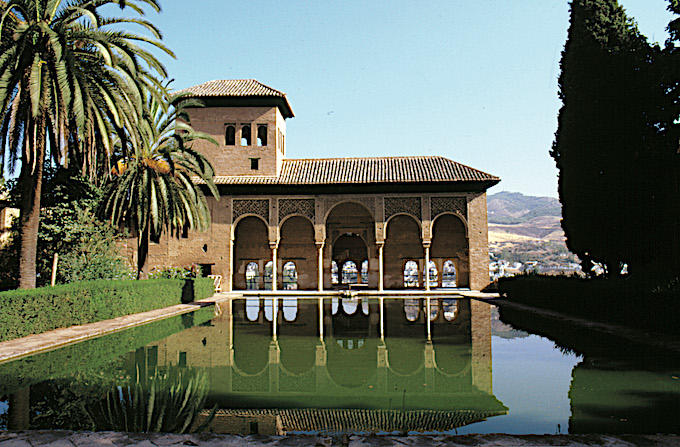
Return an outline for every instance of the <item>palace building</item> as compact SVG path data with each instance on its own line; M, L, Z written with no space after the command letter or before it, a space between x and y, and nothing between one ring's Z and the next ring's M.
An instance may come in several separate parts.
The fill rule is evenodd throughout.
M326 290L348 286L381 289L460 287L481 290L489 283L486 190L501 180L497 177L442 157L434 156L296 159L287 157L286 120L294 116L286 95L255 80L215 80L182 90L188 97L201 102L203 107L189 109L192 128L213 136L220 146L202 141L194 143L194 148L207 156L216 171L215 182L221 194L219 202L208 195L212 224L207 232L186 232L179 239L165 236L149 250L149 266L201 264L207 274L223 275L223 290L272 289ZM133 256L134 244L130 243L129 254Z

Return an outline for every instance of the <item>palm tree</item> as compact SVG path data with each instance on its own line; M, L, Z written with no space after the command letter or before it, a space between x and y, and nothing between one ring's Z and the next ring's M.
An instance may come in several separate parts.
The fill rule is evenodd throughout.
M13 174L20 165L20 288L34 288L36 281L36 251L43 169L47 157L51 163L65 166L76 161L90 177L102 170L102 164L111 152L111 136L116 134L123 138L131 138L130 145L136 145L135 135L124 132L141 118L144 89L159 85L153 74L166 77L164 66L148 51L137 44L155 47L173 55L158 41L161 37L157 29L143 17L142 5L148 5L159 12L158 0L0 0L0 166ZM102 8L111 4L128 7L138 13L139 17L108 17L101 14ZM119 29L128 24L137 24L152 34L151 38Z
M157 95L148 94L145 103L145 118L136 129L141 143L132 156L122 156L112 170L113 175L108 187L101 213L115 225L128 229L137 236L138 243L137 258L137 279L148 279L147 263L149 239L157 240L165 232L178 236L185 229L205 230L210 224L210 214L205 197L195 178L206 184L213 196L219 199L219 195L213 181L214 170L208 160L201 154L191 149L189 143L199 138L217 144L213 137L192 130L185 108L196 104L187 100L181 101L181 95L171 96L167 102L158 101ZM174 108L166 105L176 103L181 104Z

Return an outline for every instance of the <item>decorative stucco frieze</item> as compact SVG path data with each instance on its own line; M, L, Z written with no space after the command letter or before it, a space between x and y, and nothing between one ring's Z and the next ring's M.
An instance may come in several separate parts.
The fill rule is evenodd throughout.
M387 221L392 216L396 214L403 213L409 214L422 221L422 206L420 197L384 197L385 220Z
M442 213L455 213L467 219L467 202L465 197L440 197L436 196L431 198L431 220L432 220Z
M278 211L279 223L286 217L293 214L299 214L308 217L313 223L315 220L315 200L310 198L311 199L278 199Z
M269 199L233 199L233 208L232 215L233 221L236 221L241 215L252 214L260 216L267 222L269 222Z

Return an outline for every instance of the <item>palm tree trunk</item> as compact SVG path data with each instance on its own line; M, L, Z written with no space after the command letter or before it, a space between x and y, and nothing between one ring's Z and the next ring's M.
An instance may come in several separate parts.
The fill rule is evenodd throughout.
M32 149L27 144L23 156L19 180L21 197L20 202L20 246L19 269L19 289L32 289L36 287L36 268L38 233L40 218L42 180L45 151L45 143L39 131L36 139L35 166L28 159L27 152Z
M29 430L30 414L30 386L17 390L17 391L10 395L9 401L7 429L12 431Z
M147 222L145 229L138 233L137 267L137 279L148 279L148 265L147 261L148 257L149 233L149 223Z

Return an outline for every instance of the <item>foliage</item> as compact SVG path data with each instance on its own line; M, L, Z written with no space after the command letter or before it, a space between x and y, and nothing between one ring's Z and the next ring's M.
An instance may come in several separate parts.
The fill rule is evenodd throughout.
M144 103L145 118L138 126L143 141L132 153L119 159L112 171L113 176L107 187L106 199L100 212L114 224L129 230L138 237L138 279L148 278L147 261L149 239L158 240L164 232L177 236L186 229L204 230L210 225L210 214L204 194L191 177L198 177L204 182L215 197L220 197L212 180L214 173L212 166L203 155L191 149L190 143L198 139L206 140L216 144L210 136L193 130L188 124L189 118L183 107L188 107L192 103L185 101L175 108L166 106L180 100L181 95L170 96L165 104L149 93Z
M160 11L158 0L99 0L14 0L0 3L0 162L11 174L20 166L19 180L20 196L20 249L19 264L21 288L35 288L37 234L40 217L43 168L46 158L56 165L75 164L92 179L102 172L112 151L110 136L117 135L136 147L139 135L130 131L142 117L142 90L160 86L154 75L166 76L164 67L140 42L172 54L159 42L160 32L144 18L110 16L101 14L106 6L117 5L122 9L129 8L143 16L142 4ZM130 24L139 26L152 37L127 32L121 28Z
M121 256L119 248L116 243L118 236L115 229L109 224L98 219L95 212L102 196L102 189L75 173L67 170L46 168L46 181L41 200L42 205L37 250L37 286L44 286L50 283L54 254L59 254L56 282L60 284L76 281L104 279L126 279L130 277L131 270L126 259ZM0 290L15 289L18 281L18 238L14 237L6 246L0 249L0 265L4 267L3 271L4 275L0 279ZM16 182L12 181L9 193L10 201L15 205L19 200ZM15 225L12 234L17 235L18 229Z
M100 403L86 407L88 413L96 430L105 431L182 433L188 432L198 415L204 408L209 389L208 375L205 371L188 369L172 368L164 372L155 369L153 375L148 377L140 373L137 367L135 378L126 384L114 386ZM210 415L214 416L216 407ZM209 417L208 424L213 419Z
M607 274L620 273L626 263L630 272L646 277L674 275L678 268L678 151L678 125L674 122L678 115L678 105L673 102L678 96L671 87L677 87L677 62L670 49L662 50L649 44L616 0L573 0L571 6L571 24L561 63L560 96L563 102L556 139L551 153L559 170L559 193L563 208L563 223L568 247L584 261L596 261L603 265Z
M94 322L179 304L189 295L191 300L209 297L213 294L212 280L208 277L194 280L169 279L142 281L90 281L30 290L15 290L0 293L0 306L4 310L0 315L0 341L21 337L62 327L66 327Z
M202 277L202 270L201 265L193 264L189 267L180 267L170 266L152 269L149 275L149 279L159 279L163 278L170 279L184 279Z

